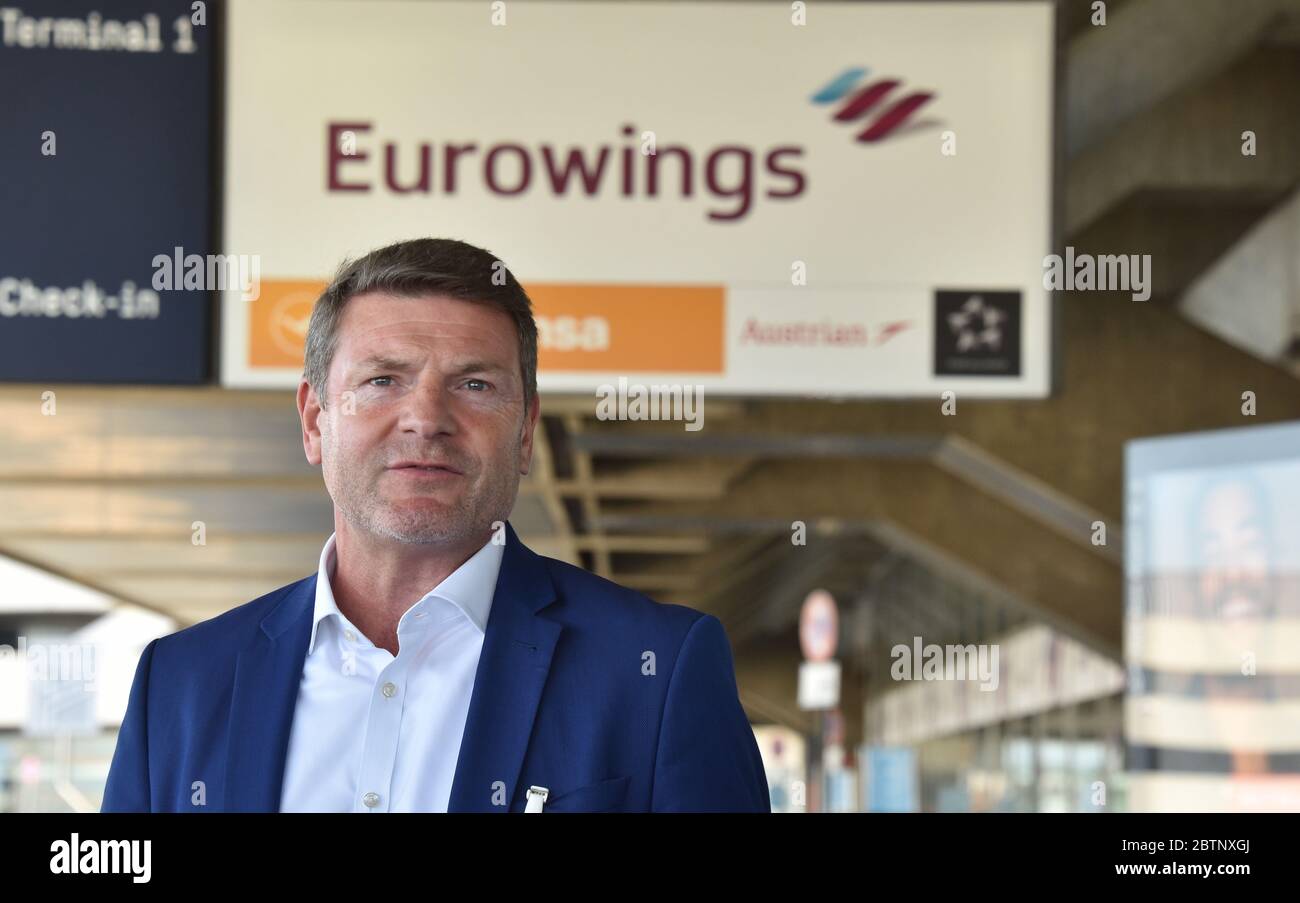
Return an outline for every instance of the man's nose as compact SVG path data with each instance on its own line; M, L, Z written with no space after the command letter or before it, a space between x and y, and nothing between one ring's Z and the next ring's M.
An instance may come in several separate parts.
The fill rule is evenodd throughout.
M425 438L456 432L450 392L441 382L421 380L405 397L400 426L403 431L416 433Z

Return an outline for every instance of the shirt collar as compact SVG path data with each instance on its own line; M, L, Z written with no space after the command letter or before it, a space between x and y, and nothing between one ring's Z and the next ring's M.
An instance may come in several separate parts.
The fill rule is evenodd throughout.
M449 602L461 611L481 632L485 634L505 545L495 543L490 538L479 550L410 608L415 607L430 597L435 596ZM307 654L313 653L319 624L331 615L343 616L337 606L332 589L331 580L337 566L336 535L332 533L324 545L319 561L315 594L313 623Z

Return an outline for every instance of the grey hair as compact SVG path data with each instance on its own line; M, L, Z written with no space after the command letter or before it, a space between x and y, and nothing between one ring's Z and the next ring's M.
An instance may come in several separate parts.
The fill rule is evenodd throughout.
M344 307L351 298L376 291L407 297L435 294L493 306L511 315L516 325L525 410L536 395L537 331L530 299L515 277L496 256L483 249L455 239L424 238L390 244L354 260L345 260L314 305L307 331L303 377L317 393L322 409L326 406L328 372L338 344L338 330Z

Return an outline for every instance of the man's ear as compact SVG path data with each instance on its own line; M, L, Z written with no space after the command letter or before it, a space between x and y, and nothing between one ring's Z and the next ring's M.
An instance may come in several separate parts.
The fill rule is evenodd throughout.
M301 423L304 449L308 463L314 466L319 466L322 460L321 451L321 437L318 422L322 409L315 391L306 380L302 380L298 388L296 399Z
M524 475L528 474L530 470L533 445L534 432L539 418L540 408L540 394L534 393L524 419L520 453L520 473Z

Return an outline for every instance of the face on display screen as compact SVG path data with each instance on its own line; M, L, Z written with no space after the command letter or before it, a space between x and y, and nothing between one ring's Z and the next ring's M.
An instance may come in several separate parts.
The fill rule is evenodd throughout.
M1278 460L1211 468L1172 469L1145 475L1139 504L1129 524L1140 559L1134 579L1139 592L1128 601L1129 715L1126 723L1132 756L1146 769L1211 777L1234 784L1273 781L1265 798L1229 794L1218 798L1223 808L1300 808L1300 643L1300 460Z

